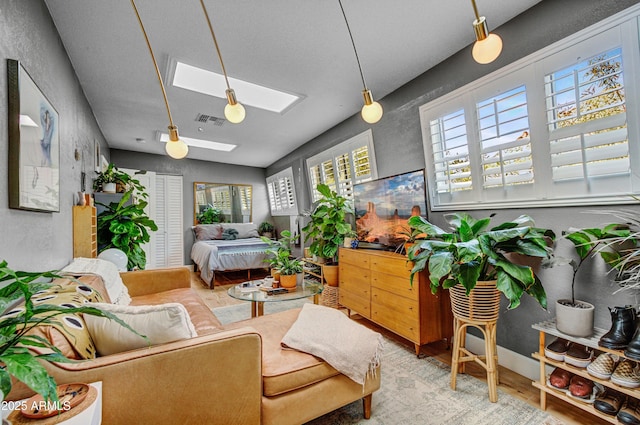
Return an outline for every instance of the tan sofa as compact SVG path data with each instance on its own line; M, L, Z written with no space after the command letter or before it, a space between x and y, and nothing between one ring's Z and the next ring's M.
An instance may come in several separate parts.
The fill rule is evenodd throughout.
M103 381L103 424L278 424L301 424L359 399L363 399L364 416L368 418L371 412L371 396L380 386L380 371L362 387L317 358L297 351L280 349L280 341L297 317L299 310L286 311L223 326L190 286L190 272L184 268L121 273L134 305L179 302L185 305L199 336L194 338L73 363L45 364L57 383ZM32 391L21 385L16 385L6 400L14 400L28 396Z

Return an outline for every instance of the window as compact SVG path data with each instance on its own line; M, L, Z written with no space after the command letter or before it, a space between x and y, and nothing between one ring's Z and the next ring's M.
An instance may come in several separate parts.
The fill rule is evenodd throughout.
M322 153L307 159L307 165L312 193L312 203L320 198L320 194L316 189L317 185L321 183L327 184L331 189L348 199L353 199L353 185L362 182L377 178L371 129L360 134Z
M618 203L630 201L629 194L640 194L640 156L632 146L640 144L638 111L640 98L629 94L630 87L625 84L625 74L640 69L638 38L638 24L635 18L620 16L573 36L425 105L420 108L430 200L433 210L460 208L505 208L532 206ZM636 117L628 121L627 113ZM628 141L635 136L635 144Z
M290 167L267 178L267 190L270 204L271 216L295 215L298 214L292 168Z

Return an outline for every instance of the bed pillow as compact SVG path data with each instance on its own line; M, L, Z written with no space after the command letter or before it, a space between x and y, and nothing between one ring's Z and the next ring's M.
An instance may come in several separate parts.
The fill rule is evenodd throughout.
M208 240L216 240L222 238L223 228L218 224L201 224L194 227L195 236L197 241Z
M257 229L257 225L253 223L222 223L221 226L223 230L228 229L235 229L238 233L236 237L237 239L241 239L254 237L258 238L259 236Z
M185 307L179 303L171 303L156 305L132 306L125 306L102 303L89 303L88 305L113 313L139 333L147 337L148 341L112 320L100 317L84 315L85 322L99 355L103 356L164 343L195 337L197 334Z

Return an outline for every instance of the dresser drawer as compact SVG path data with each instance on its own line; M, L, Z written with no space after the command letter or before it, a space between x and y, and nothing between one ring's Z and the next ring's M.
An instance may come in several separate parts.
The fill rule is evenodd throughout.
M391 275L384 273L380 273L372 272L371 281L371 286L387 291L396 295L404 297L417 302L419 298L419 282L416 275L412 286L409 278L405 277Z
M371 301L372 305L380 305L392 310L395 311L396 315L404 320L412 322L418 323L420 318L420 308L418 302L404 297L398 296L393 293L376 288L372 288L371 293Z
M370 318L370 299L360 297L352 293L345 291L340 287L339 296L339 304L345 307L358 313L362 316L366 318Z
M412 263L408 262L406 257L391 257L377 256L371 258L370 268L372 272L376 272L390 274L408 278L412 267Z
M371 310L371 320L392 331L416 343L421 344L419 322L407 318L401 315L399 315L397 311L380 304L372 304Z
M359 267L351 266L347 264L340 264L340 287L344 287L349 286L350 288L359 287L365 287L368 289L371 284L370 281L371 274L368 269L363 269Z
M339 252L339 265L349 264L364 268L369 270L370 264L370 260L369 255L361 250L353 249L346 249L342 248Z

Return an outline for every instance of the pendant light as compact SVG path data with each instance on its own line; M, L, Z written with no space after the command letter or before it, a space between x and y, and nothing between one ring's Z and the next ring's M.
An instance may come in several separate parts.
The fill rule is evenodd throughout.
M351 31L348 22L341 0L338 0L348 31L354 51L364 89L362 92L364 100L364 105L361 111L361 115L364 121L371 124L375 124L380 120L383 114L383 108L378 102L374 101L371 91L367 87L358 55Z
M165 89L159 69L153 52L146 32L139 14L134 0L131 0L131 2L151 56L156 73L162 92L169 120L169 124L168 128L169 132L169 141L166 142L165 149L169 156L175 159L183 159L188 153L188 147L186 143L179 138L178 129L174 124L172 118L166 93Z
M476 37L476 41L472 49L472 55L475 61L481 64L487 64L493 62L500 54L502 50L502 39L497 35L489 32L488 26L485 17L479 15L475 0L471 0L476 18L473 23L474 30Z
M245 109L242 104L237 101L235 91L230 87L225 67L222 58L218 43L206 8L203 0L200 0L201 5L209 27L221 66L227 88L226 91L226 95L228 102L224 109L225 118L230 122L236 124L242 122L244 119L246 114Z

